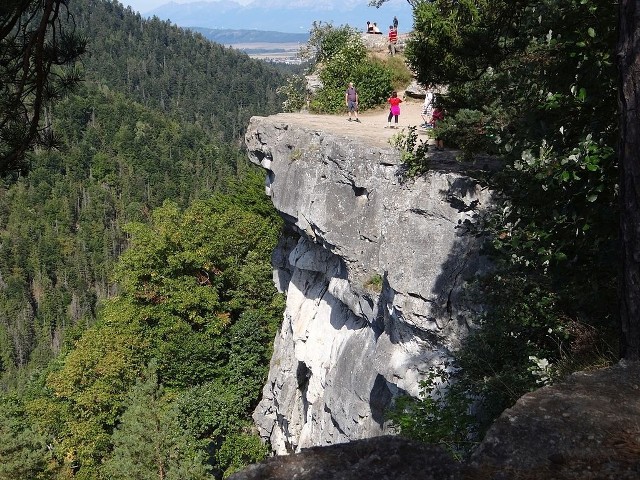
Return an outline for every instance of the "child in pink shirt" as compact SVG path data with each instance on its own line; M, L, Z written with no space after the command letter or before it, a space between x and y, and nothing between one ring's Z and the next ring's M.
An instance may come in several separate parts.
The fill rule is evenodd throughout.
M388 118L388 127L391 128L397 128L398 124L398 118L400 114L400 103L402 103L402 99L398 98L396 90L394 91L388 101L390 105L390 110ZM395 126L393 127L391 125L391 121L394 116L395 118Z

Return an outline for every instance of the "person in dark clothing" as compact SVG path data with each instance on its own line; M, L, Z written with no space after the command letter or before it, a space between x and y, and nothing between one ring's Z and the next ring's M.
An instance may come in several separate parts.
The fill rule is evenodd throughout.
M354 115L356 123L361 121L358 118L358 92L354 86L353 82L350 82L347 89L345 93L345 102L347 107L348 113L348 121L352 121L352 111Z

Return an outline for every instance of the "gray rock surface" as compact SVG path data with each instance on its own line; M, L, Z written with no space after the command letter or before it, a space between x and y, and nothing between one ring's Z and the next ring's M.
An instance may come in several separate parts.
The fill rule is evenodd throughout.
M231 475L229 480L358 480L453 480L459 478L460 467L439 447L427 445L391 436L356 441L349 444L326 447L318 447L307 449L296 455L276 457L252 466L245 470Z
M500 472L501 476L493 478L521 478L595 480L605 479L628 480L640 478L640 364L622 362L614 367L574 374L558 384L542 388L521 397L513 407L505 411L490 429L483 441L472 457L472 468L490 478L492 473Z
M420 84L415 80L413 80L410 85L405 88L405 95L415 98L420 98L424 99L426 95L426 89Z
M577 373L562 382L525 395L496 421L468 463L456 464L439 447L423 445L398 437L381 437L328 447L315 447L294 455L274 457L231 476L232 480L270 479L277 480L373 479L378 480L421 479L500 480L634 480L640 477L640 363L621 363L615 366L595 371Z
M400 153L391 147L372 146L361 139L327 132L293 121L286 115L251 118L246 138L250 160L266 169L266 190L292 233L274 253L274 281L287 295L285 318L275 342L269 377L254 418L262 436L270 441L276 453L296 452L306 447L339 443L391 433L382 413L398 393L419 394L419 382L430 367L442 364L465 335L481 307L470 300L467 284L487 268L475 238L464 235L464 223L491 202L491 194L459 169L451 157L439 152L431 171L422 178L406 182L400 181Z

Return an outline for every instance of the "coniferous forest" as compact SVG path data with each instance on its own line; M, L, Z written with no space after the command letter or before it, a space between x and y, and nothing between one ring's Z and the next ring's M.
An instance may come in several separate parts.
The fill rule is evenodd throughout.
M0 188L0 479L57 479L214 478L265 456L266 448L251 431L250 415L266 375L272 339L282 313L282 300L271 282L270 255L282 225L263 194L262 177L248 166L241 140L250 115L276 113L282 105L275 88L285 82L277 69L154 18L149 20L110 0L73 0L61 26L84 38L86 48L76 69L82 80L72 93L57 100L46 112L46 120L55 137L55 149L36 148L26 155L28 175L8 172Z

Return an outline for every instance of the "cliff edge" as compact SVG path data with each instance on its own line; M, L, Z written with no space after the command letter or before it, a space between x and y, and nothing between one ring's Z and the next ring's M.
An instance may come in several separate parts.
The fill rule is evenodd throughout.
M287 296L285 318L275 342L269 377L253 417L263 437L270 441L275 453L291 453L307 447L335 444L392 433L383 413L399 393L418 394L420 380L432 366L443 364L468 331L481 308L469 295L468 284L488 267L476 238L465 234L465 224L491 203L491 193L461 169L451 152L434 152L431 161L433 166L427 176L402 182L400 153L383 140L383 124L377 124L374 136L363 133L367 120L385 112L373 112L358 125L342 117L289 114L252 118L245 138L251 161L266 169L266 191L286 223L287 234L273 255L274 282Z

